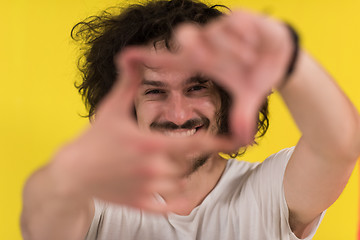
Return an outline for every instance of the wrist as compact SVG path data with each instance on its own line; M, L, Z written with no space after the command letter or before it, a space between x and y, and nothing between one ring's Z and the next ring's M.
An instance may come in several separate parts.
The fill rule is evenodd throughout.
M298 34L296 30L289 24L285 23L285 27L288 33L290 41L292 46L292 50L287 66L282 82L279 88L279 89L284 87L290 80L295 71L299 57L301 49L300 48L300 39Z
M306 51L300 50L298 54L298 56L294 70L287 80L286 84L283 85L278 88L277 89L281 95L287 94L285 95L291 95L296 91L305 87L308 85L309 78L312 79L311 76L311 71L313 68L312 63L313 65L313 63L310 57L307 53Z

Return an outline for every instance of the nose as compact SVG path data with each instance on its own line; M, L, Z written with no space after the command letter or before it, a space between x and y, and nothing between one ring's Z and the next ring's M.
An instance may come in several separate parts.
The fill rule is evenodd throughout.
M184 96L180 93L175 93L170 96L169 96L165 104L166 106L164 110L164 116L166 120L174 123L178 125L179 126L185 123L185 122L193 117L193 106L190 100Z

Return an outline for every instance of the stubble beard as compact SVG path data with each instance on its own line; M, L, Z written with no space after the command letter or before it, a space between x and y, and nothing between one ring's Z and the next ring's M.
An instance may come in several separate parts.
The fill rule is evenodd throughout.
M192 165L187 175L188 176L192 174L198 170L200 168L207 163L209 158L210 158L211 154L203 154L199 156L192 159L194 160L190 161L192 162Z
M201 153L194 156L192 156L189 158L189 162L191 162L191 166L187 175L188 176L194 173L207 163L210 158L214 153ZM216 136L219 128L218 126L208 126L211 128L209 132L213 132L213 135Z

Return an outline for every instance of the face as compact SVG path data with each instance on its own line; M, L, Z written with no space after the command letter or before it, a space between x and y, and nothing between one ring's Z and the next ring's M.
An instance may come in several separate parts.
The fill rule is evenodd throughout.
M151 66L144 69L144 79L140 87L135 100L135 106L137 117L138 125L141 130L147 132L157 132L173 138L190 138L195 135L215 135L218 133L217 116L221 106L220 97L218 92L212 82L193 73L179 72L158 68L150 68ZM205 163L210 154L199 153L191 156L193 163L193 168L197 168Z

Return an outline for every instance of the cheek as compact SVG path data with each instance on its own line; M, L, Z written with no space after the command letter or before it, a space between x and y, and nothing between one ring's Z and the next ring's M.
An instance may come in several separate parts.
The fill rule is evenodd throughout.
M205 103L204 108L210 109L208 111L208 115L207 115L210 119L210 132L216 133L219 131L218 118L220 113L221 107L221 99L218 93L216 91L214 94L209 97L207 102Z
M220 111L221 106L221 102L219 94L217 92L213 91L207 96L203 99L202 103L201 104L200 102L198 106L202 108L204 113L206 112L207 117L208 116L212 116L212 118L215 118L216 116Z
M197 110L201 112L203 114L210 118L213 118L216 114L218 110L218 106L217 108L216 103L210 100L205 100L207 101L200 101L196 104L197 108Z
M160 109L159 105L151 102L143 102L141 103L135 103L135 107L137 118L137 122L140 129L143 130L149 129L150 124L156 119L159 114L159 109Z

